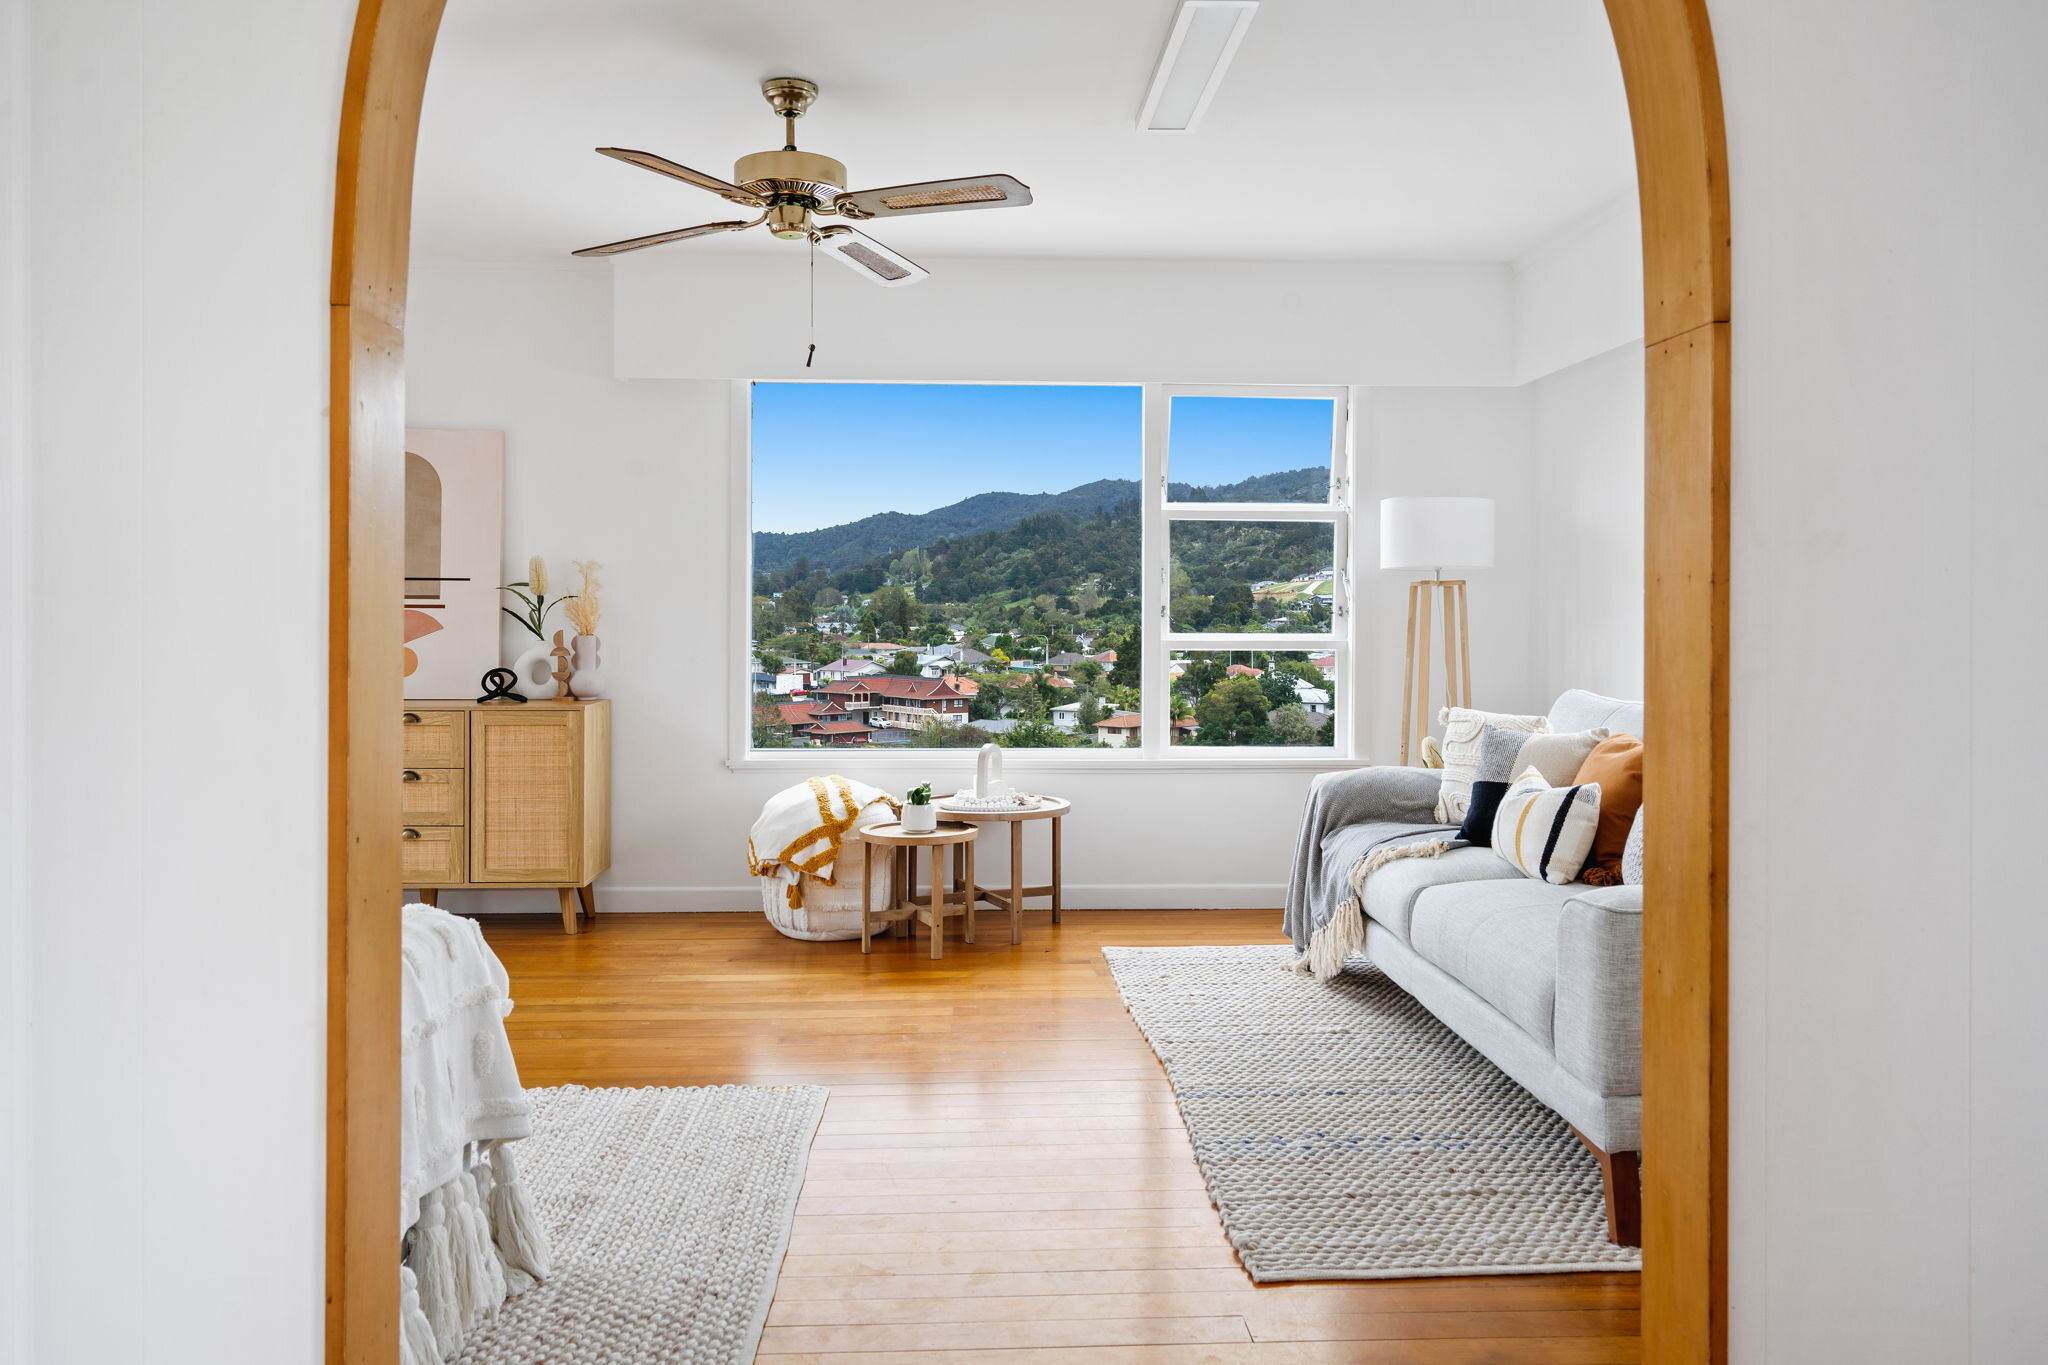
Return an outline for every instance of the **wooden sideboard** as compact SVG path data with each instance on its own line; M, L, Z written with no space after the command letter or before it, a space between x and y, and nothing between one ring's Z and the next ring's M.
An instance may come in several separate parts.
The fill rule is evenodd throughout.
M580 932L579 913L596 916L593 881L610 863L610 702L601 699L501 704L435 700L409 701L403 713L402 850L404 884L432 905L441 889L556 889L565 933Z

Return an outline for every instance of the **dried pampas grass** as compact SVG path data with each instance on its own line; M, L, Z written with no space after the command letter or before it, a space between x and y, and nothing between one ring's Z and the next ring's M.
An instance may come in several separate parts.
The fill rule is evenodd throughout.
M566 602L564 610L578 635L594 635L601 617L601 609L598 594L603 585L597 574L602 565L594 561L572 560L572 566L579 575L580 583L578 592Z
M544 598L548 589L547 570L543 556L530 556L527 585L535 598Z

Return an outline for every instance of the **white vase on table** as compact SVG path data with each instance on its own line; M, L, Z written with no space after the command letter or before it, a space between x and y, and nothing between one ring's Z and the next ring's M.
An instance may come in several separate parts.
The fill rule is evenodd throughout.
M928 803L923 805L905 805L902 810L900 822L902 828L906 833L923 834L935 832L937 821L937 806Z

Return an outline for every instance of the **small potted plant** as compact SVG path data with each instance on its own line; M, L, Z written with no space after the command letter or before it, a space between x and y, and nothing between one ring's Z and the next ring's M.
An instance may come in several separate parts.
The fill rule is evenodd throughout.
M931 833L935 831L937 822L936 808L931 803L932 791L930 783L922 783L912 788L907 792L900 823L906 833Z

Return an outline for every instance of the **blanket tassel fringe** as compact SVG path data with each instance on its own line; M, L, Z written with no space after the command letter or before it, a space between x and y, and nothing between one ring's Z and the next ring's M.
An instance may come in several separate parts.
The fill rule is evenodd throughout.
M1328 921L1315 931L1305 952L1290 965L1297 972L1313 974L1319 981L1328 981L1341 973L1349 956L1363 949L1366 931L1362 903L1365 881L1375 872L1392 861L1417 857L1436 858L1453 846L1447 839L1429 839L1377 847L1358 860L1347 877L1354 894L1342 902Z
M489 1158L423 1197L411 1255L401 1268L400 1365L437 1365L459 1353L471 1333L496 1318L508 1293L522 1292L547 1274L551 1251L505 1142L484 1143Z

